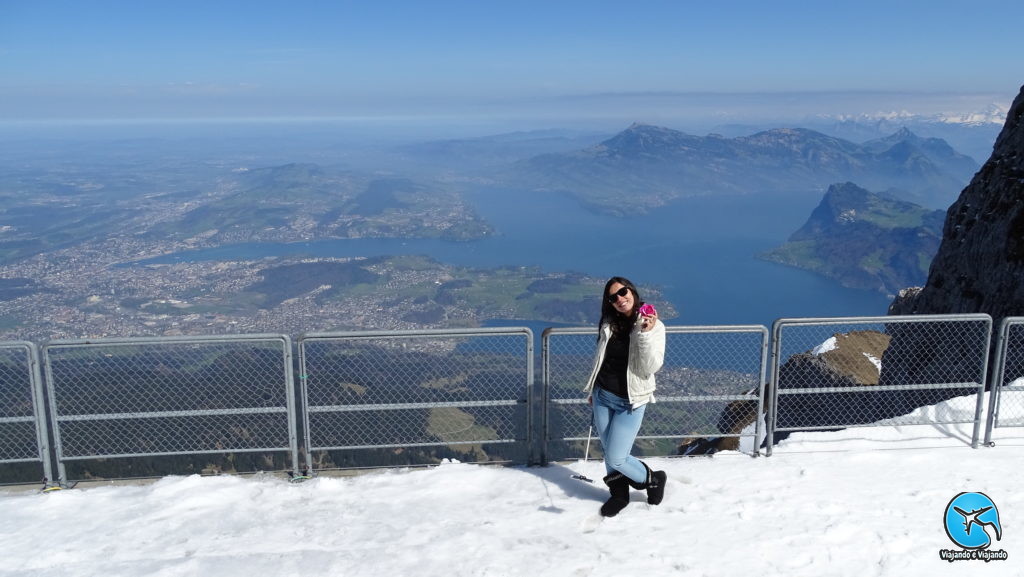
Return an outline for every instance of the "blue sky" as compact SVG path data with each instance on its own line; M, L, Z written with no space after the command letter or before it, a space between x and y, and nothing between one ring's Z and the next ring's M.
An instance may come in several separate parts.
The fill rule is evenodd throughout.
M655 1L647 2L561 1L436 1L294 2L230 1L0 0L0 119L290 117L457 114L604 114L615 108L731 102L731 106L816 100L808 92L851 108L873 106L973 106L988 99L1008 105L1024 81L1017 0L843 1Z

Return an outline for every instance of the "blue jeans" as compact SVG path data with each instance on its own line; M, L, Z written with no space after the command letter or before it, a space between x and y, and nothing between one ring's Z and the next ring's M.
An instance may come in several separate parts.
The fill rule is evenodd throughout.
M635 409L631 408L629 401L603 389L595 387L592 397L593 401L593 423L603 447L606 470L608 474L618 471L635 482L642 483L646 482L647 470L641 461L630 454L635 439L641 426L647 404Z

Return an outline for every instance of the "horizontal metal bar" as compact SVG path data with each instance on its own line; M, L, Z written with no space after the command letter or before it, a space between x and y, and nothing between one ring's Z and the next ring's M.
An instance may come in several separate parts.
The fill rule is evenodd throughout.
M63 453L59 458L66 461L81 460L115 458L154 457L209 454L240 453L269 452L280 452L289 451L291 447L270 447L268 448L229 448L213 450L200 450L169 452L147 453L107 454L75 455L69 456Z
M698 438L712 437L717 438L740 438L753 437L754 433L746 434L739 434L715 433L713 434L707 434L666 435L638 435L636 439L675 439ZM549 439L549 441L587 441L588 437L564 437L560 438Z
M713 333L757 333L768 334L768 328L762 325L702 325L700 326L666 326L666 333L677 334L690 333L694 334ZM564 334L569 335L596 335L599 330L595 327L551 327L545 329L542 336L546 339L550 335Z
M742 394L728 395L700 395L670 396L662 396L656 394L655 398L657 403L664 402L701 402L724 401L749 401L754 402L759 400L756 395L746 395ZM571 405L588 404L587 398L577 399L573 399L549 399L549 403L559 405Z
M821 325L856 324L882 324L935 322L948 321L972 321L991 322L991 317L986 314L959 314L937 315L902 315L867 317L780 318L775 321L774 326Z
M551 398L547 401L552 404L570 405L583 404L589 404L586 398L558 399L560 398Z
M380 445L356 445L334 446L326 446L322 447L314 446L309 448L310 451L335 450L373 449L394 448L423 447L462 445L489 444L505 444L518 442L522 442L524 439L496 439L494 440L458 441L452 442L422 443L378 444Z
M937 390L967 388L977 389L982 385L978 383L941 383L937 384L895 385L880 386L876 385L841 387L799 388L778 388L777 393L782 395L820 394L833 393L868 392L922 390Z
M713 437L715 438L729 436L735 436L739 437L748 436L754 436L752 435L728 435L715 433L714 435L710 434L704 435L700 434L682 435L639 435L635 438L640 439L658 440L661 439L677 439L696 438Z
M521 404L525 401L518 400L500 400L496 401L472 401L428 403L369 404L351 405L334 405L310 406L307 412L314 413L372 411L400 410L434 408L447 408L503 406L511 406Z
M15 423L21 423L26 422L35 423L36 419L32 416L26 416L24 417L0 417L0 424Z
M526 327L480 327L482 328L450 329L398 330L392 331L384 330L333 332L318 332L304 333L297 338L299 343L314 340L339 340L377 338L437 337L459 337L478 336L515 335L532 336L532 330Z
M58 422L82 421L118 420L135 419L164 418L203 416L237 415L244 414L267 414L288 413L287 407L270 407L268 408L247 408L212 410L180 411L168 411L132 413L87 414L81 415L57 415Z
M0 349L15 348L27 349L31 349L34 345L34 343L27 341L19 341L0 341Z
M13 463L35 463L42 462L42 458L38 457L33 458L13 459L0 459L0 464Z
M863 428L878 427L878 422L864 423L851 424L837 423L832 425L822 426L810 426L776 427L775 432L782 431L796 432L807 431L832 431L851 428ZM963 420L943 421L929 420L926 422L916 422L912 421L906 422L899 421L899 417L887 419L883 419L887 426L914 426L937 425L962 424L971 424L975 423L974 418Z
M667 402L701 402L724 401L746 401L755 402L759 400L757 396L749 395L736 394L734 395L699 395L677 396L655 396L656 403Z
M267 342L271 341L290 342L290 337L283 334L247 334L243 335L220 335L186 336L146 337L121 337L81 339L62 339L50 341L42 346L45 348L50 348L71 346L76 347L89 346L128 345L155 344L192 344L232 342L236 343Z

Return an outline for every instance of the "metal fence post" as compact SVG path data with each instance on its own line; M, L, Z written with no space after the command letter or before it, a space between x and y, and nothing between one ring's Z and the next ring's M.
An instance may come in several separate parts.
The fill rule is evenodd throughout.
M1021 380L1024 376L1024 317L1005 317L1001 324L992 367L993 367L989 388L989 402L984 441L985 446L994 446L993 437L994 429L1000 426L1000 412L1005 401L1004 394L1011 392L1024 392L1024 384ZM1011 422L1018 425L1024 425L1024 404L1017 403L1019 408ZM1015 385L1018 381L1023 384Z
M16 463L39 462L43 470L44 483L53 482L53 474L49 444L49 429L46 417L45 402L39 365L38 349L35 344L23 341L0 342L0 354L9 355L0 366L0 402L0 423L3 433L0 437L0 463Z

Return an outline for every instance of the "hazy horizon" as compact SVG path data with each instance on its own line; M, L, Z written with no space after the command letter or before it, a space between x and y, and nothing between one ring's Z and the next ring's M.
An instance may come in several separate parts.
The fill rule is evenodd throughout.
M1005 0L880 3L742 2L725 5L657 2L638 7L602 2L521 3L498 5L461 1L435 5L399 1L379 4L312 2L286 8L271 2L141 4L116 0L90 4L12 0L0 8L0 123L132 122L257 121L334 119L453 124L481 131L556 127L606 128L636 122L670 125L799 120L821 114L844 115L880 114L955 115L1008 106L1024 78L1015 47L1015 5Z
M336 143L347 138L360 144L393 144L433 140L488 137L523 133L556 132L594 137L593 144L636 123L661 126L694 135L719 134L729 137L745 136L771 128L809 128L858 142L891 134L901 127L925 127L920 135L950 139L950 144L980 161L985 159L1012 100L1012 94L1001 101L995 94L916 94L888 92L853 92L849 93L747 93L743 94L679 93L596 94L545 100L528 109L449 113L304 116L156 118L94 118L0 119L0 138L8 141L65 139L71 141L135 138L162 140L214 137L209 140L266 136L272 140L288 134L298 135L310 145L327 138ZM970 133L969 144L956 138Z

